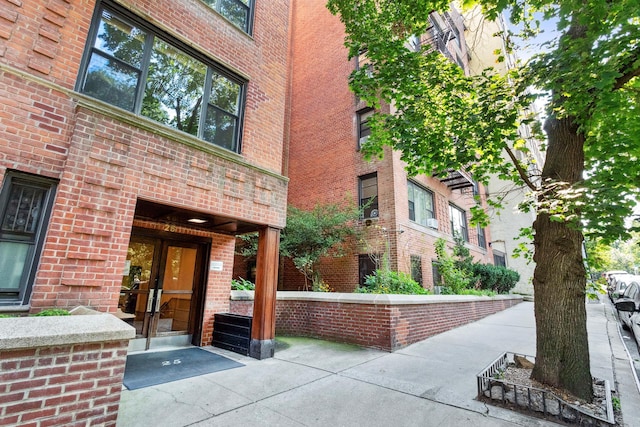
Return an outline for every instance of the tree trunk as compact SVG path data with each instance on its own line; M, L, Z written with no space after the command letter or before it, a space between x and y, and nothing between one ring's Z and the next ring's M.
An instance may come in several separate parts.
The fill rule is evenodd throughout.
M531 377L542 383L566 390L578 397L590 402L593 396L587 335L585 298L586 274L582 253L583 236L575 222L552 221L549 213L542 209L538 214L534 225L535 235L534 239L536 267L534 273L535 310L537 347L535 367ZM581 181L584 168L584 137L571 117L560 119L549 117L545 124L548 140L546 160L542 175L544 192L540 197L542 202L560 197L555 189L548 187L563 182L572 185Z

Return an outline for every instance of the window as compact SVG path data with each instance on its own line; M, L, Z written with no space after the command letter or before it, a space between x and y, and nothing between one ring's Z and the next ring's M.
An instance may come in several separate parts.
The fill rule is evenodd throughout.
M253 6L253 0L204 0L204 2L242 30L250 34Z
M364 110L357 112L358 132L358 148L359 150L367 140L371 132L369 125L369 118L374 114L374 110L369 108Z
M366 75L370 78L373 76L373 65L370 60L367 56L367 49L360 51L356 59L357 60L356 65L356 70L365 70Z
M416 184L411 181L408 181L408 194L409 216L410 220L424 226L432 226L432 224L428 224L428 220L435 218L434 209L434 198L433 193Z
M217 145L236 152L240 151L240 130L244 101L245 83L197 53L190 50L176 41L160 38L153 28L124 11L120 12L102 6L96 19L86 56L86 62L77 86L79 91L103 101L149 118Z
M380 256L375 254L361 254L358 256L359 266L359 286L364 286L366 276L373 275L378 267L378 261Z
M0 304L17 305L23 305L28 303L34 278L41 247L44 237L49 214L53 200L55 182L47 179L8 171L0 195L0 278Z
M363 219L372 218L376 218L379 216L378 205L378 198L377 175L376 173L360 177L359 178L359 206L363 211Z
M506 256L504 253L494 250L493 253L494 261L494 265L499 266L506 267Z
M459 235L463 237L464 241L469 242L469 237L466 218L466 213L462 210L454 205L450 205L450 216L452 235Z
M442 277L439 271L439 261L433 259L432 264L432 275L435 293L440 295L441 287L443 286Z
M478 246L479 246L486 249L487 248L485 232L485 229L479 225L477 225L477 230Z
M422 286L423 285L422 272L422 266L421 257L417 255L410 255L411 271L411 278Z

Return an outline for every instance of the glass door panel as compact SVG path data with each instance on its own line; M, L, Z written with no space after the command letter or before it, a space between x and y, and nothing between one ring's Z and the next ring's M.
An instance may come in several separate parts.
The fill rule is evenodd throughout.
M132 240L129 245L127 256L127 273L123 278L120 295L119 307L122 312L131 316L124 316L125 320L129 321L136 329L136 337L142 337L146 335L148 328L147 309L150 292L153 288L153 284L157 275L154 271L154 261L157 256L157 245L155 241L140 241Z
M176 333L187 333L189 329L191 316L191 302L196 274L197 248L168 245L167 250L166 261L164 265L164 272L162 282L162 293L160 298L159 319L157 326L157 335L164 335Z

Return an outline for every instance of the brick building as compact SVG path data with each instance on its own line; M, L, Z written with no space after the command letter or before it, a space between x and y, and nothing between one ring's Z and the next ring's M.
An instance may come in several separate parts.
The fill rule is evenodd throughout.
M382 160L365 161L358 146L368 135L367 117L372 111L348 89L348 76L357 67L366 66L366 58L362 57L347 61L347 50L344 46L344 30L339 18L330 14L323 3L307 0L293 1L291 50L292 61L289 153L286 173L290 176L289 203L300 208L311 209L316 203L337 203L349 198L360 206L367 205L364 217L355 227L361 227L366 236L365 243L356 247L347 256L326 261L321 268L322 277L331 289L350 292L387 257L392 269L409 273L426 288L433 288L438 279L434 241L439 238L446 238L452 246L454 231L461 234L475 259L482 262L493 263L488 230L469 226L470 208L474 203L473 194L479 190L472 178L463 171L452 171L448 176L437 178L426 176L408 177L399 154L387 150ZM445 15L431 14L432 26L430 31L414 43L429 43L469 72L469 63L462 16L452 9ZM299 289L304 281L289 265L284 272L283 289Z
M282 176L289 9L289 1L213 0L48 0L42 1L0 0L0 277L0 312L28 313L52 307L69 308L81 305L116 314L132 323L144 347L169 338L204 345L211 343L213 313L227 311L236 234L258 230L260 237L257 267L256 318L252 335L252 353L258 357L272 355L278 236L285 222L288 179Z

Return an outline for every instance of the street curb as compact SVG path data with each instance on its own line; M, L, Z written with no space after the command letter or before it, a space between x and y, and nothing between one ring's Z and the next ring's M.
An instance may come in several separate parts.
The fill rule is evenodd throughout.
M607 321L607 332L612 354L612 364L616 390L620 401L624 426L631 427L640 427L640 391L630 357L619 331L619 323L617 317L612 308L609 304L604 303L604 309Z

